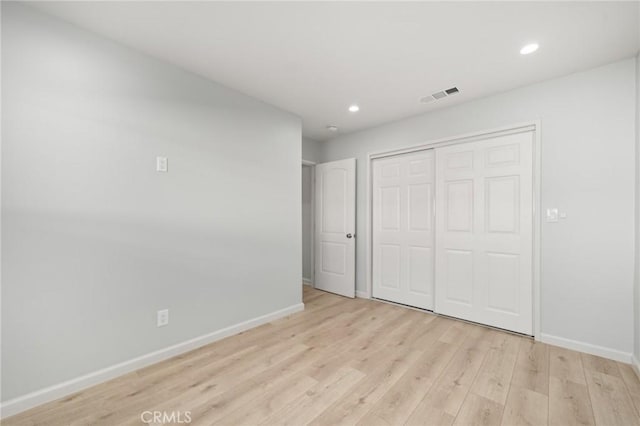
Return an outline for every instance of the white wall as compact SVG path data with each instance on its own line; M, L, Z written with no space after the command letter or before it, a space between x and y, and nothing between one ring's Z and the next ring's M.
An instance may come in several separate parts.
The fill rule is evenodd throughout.
M302 169L302 278L310 282L312 281L313 262L312 255L312 235L313 231L312 210L313 205L312 200L312 184L313 168L310 166L303 166Z
M567 220L542 225L541 331L548 335L599 346L629 357L633 347L634 201L635 136L635 59L629 59L595 69L511 91L371 129L339 137L323 144L323 161L357 157L358 235L365 236L366 153L420 144L435 139L540 119L542 131L542 207L558 207L569 214ZM365 238L359 238L357 244L357 289L365 291Z
M2 396L5 400L301 302L301 183L300 179L301 123L297 117L189 73L39 13L23 5L2 2L2 151ZM170 308L170 325L156 329L156 309ZM155 173L155 156L169 157L169 174Z
M301 141L302 145L302 159L307 161L316 162L316 163L320 161L322 143L308 138L302 137Z

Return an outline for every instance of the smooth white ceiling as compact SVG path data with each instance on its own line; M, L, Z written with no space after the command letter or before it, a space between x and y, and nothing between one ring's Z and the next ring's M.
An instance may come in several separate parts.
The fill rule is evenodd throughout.
M634 55L640 47L638 2L499 3L441 2L436 3L396 2L349 3L343 2L53 2L35 3L37 7L49 13L302 116L304 136L319 140L334 137L325 128L328 123L338 125L341 133L354 131L520 86L585 69ZM426 105L419 102L420 97L453 86L460 87L461 94ZM519 49L531 40L540 43L540 51L528 56L520 56ZM360 104L360 113L348 113L350 103Z

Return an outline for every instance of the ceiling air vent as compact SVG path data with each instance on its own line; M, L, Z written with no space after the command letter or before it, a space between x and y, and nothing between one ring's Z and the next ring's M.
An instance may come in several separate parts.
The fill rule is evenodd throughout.
M439 91L430 95L420 98L420 103L429 103L434 101L443 99L450 96L455 95L461 91L456 87L451 87L451 88L444 90Z
M433 93L432 96L437 100L441 99L446 97L448 95L443 91L438 91L440 92Z

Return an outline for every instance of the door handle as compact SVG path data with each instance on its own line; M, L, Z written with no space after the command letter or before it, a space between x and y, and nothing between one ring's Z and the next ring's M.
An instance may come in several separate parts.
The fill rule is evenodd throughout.
M350 239L355 235L353 235L350 233L349 233L345 236Z

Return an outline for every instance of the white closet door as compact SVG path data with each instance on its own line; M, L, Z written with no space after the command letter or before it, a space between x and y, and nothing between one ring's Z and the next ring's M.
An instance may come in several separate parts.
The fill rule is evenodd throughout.
M373 167L373 296L378 298L426 309L432 310L434 302L434 272L433 268L434 250L433 218L434 176L434 156L433 149L414 153L374 160Z
M533 206L532 151L533 134L529 132L440 148L436 150L436 312L526 334L532 335L532 254Z

